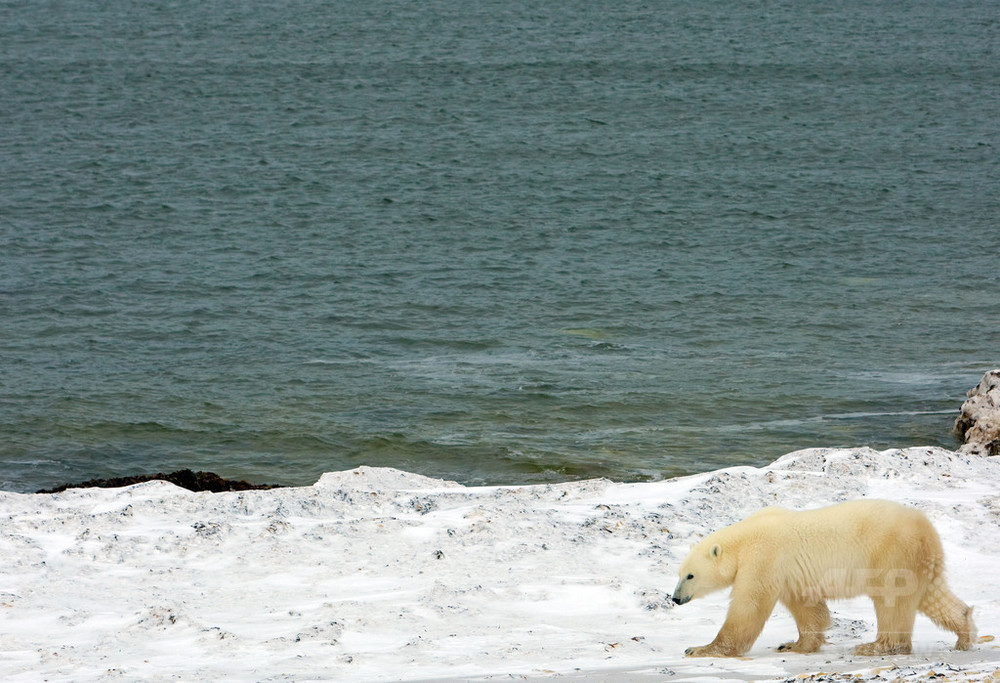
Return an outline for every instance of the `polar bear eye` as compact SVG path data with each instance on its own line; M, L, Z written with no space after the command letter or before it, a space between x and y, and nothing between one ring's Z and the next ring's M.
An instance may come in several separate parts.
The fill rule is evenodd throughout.
M686 577L686 580L692 580L694 577L694 575L689 573Z

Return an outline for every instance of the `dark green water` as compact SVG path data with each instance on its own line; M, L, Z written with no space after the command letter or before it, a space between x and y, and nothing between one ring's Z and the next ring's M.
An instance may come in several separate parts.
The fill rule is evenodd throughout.
M955 445L949 428L967 389L1000 358L1000 2L403 2L107 2L0 2L0 489L31 490L69 480L191 467L262 481L309 484L322 473L363 464L390 466L467 482L536 482L595 476L626 480L663 477L734 464L762 464L797 447Z

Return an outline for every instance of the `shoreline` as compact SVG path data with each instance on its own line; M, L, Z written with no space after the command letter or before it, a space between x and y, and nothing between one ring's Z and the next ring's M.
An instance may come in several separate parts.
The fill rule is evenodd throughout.
M967 392L967 399L962 405L951 430L963 442L955 451L974 455L993 456L1000 454L1000 368L985 373L979 383ZM295 487L288 484L254 483L244 480L228 479L209 471L196 471L186 468L169 473L141 474L108 478L96 478L77 483L63 483L50 488L36 490L36 494L55 494L71 489L92 488L118 488L157 480L166 481L192 492L206 491L216 493L231 491L264 490ZM559 481L550 485L559 485Z
M989 680L1000 668L1000 604L993 578L1000 563L1000 458L930 447L876 451L868 448L808 449L788 454L763 467L737 466L658 482L624 483L595 479L553 484L471 487L387 468L362 467L324 475L312 486L210 493L193 492L158 479L119 488L83 488L42 495L0 492L0 551L6 559L0 589L0 677L11 681L60 680L394 681L540 679L580 681L915 680ZM792 617L779 606L746 658L686 659L684 648L713 639L728 610L725 592L677 608L669 595L690 543L767 505L806 509L855 498L887 498L921 509L936 526L944 545L950 587L974 608L981 639L969 652L952 651L953 636L918 616L913 655L869 658L853 656L853 645L871 639L876 624L870 599L831 602L833 623L822 651L809 656L774 651L796 633Z

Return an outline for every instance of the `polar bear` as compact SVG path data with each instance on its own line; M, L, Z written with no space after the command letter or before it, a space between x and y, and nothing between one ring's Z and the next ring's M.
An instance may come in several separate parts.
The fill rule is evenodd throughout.
M737 523L713 533L694 546L680 568L673 601L679 605L732 585L731 602L726 619L715 639L706 646L687 648L687 656L741 656L750 649L779 600L795 618L799 639L779 646L778 651L815 652L826 642L824 633L831 623L826 600L867 595L874 601L878 631L874 642L858 645L853 652L858 655L910 654L912 632L917 610L925 614L937 625L958 634L957 649L968 650L976 635L971 609L950 591L944 579L944 559L940 538L930 522L921 512L889 501L859 500L807 511L793 511L776 507L766 508Z

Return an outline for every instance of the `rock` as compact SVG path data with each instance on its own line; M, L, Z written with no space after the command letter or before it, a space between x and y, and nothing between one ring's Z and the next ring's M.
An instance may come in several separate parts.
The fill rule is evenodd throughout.
M974 455L1000 455L1000 369L995 369L986 373L977 386L967 392L968 399L963 403L960 414L955 423L955 431L965 442L958 452Z
M95 479L75 484L65 484L51 489L37 491L44 494L58 493L71 488L113 488L133 485L154 480L162 480L192 491L209 491L214 492L254 490L280 488L280 485L265 484L261 485L252 484L245 481L227 480L214 473L201 471L195 472L189 469L184 469L168 474L161 473L109 479Z

